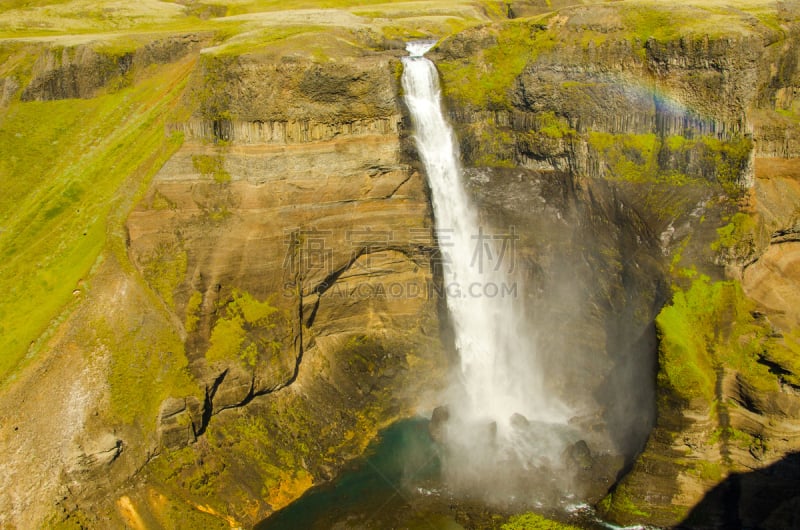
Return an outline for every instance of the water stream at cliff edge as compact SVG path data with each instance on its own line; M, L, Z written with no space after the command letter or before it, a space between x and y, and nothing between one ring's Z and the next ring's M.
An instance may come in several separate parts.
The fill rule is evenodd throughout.
M416 41L408 44L402 79L404 98L412 119L416 145L426 171L431 193L449 311L460 361L459 372L447 396L449 418L445 427L446 456L444 463L445 478L452 485L486 491L487 487L506 495L529 491L526 487L510 488L508 470L527 471L551 468L573 437L566 423L571 414L565 405L544 391L543 374L525 318L519 294L487 296L514 282L504 266L498 267L498 258L507 252L489 232L481 226L478 214L465 189L454 134L443 113L436 66L423 55L436 43L429 41ZM487 263L483 257L495 257L494 263Z

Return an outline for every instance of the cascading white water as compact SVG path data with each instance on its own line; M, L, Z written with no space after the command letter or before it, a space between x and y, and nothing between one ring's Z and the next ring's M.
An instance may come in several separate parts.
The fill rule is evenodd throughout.
M542 383L542 373L522 313L522 304L513 295L513 279L507 273L508 260L514 259L507 249L500 248L493 233L482 229L476 211L467 194L462 178L454 134L442 112L437 69L432 62L423 56L435 43L430 40L408 43L402 79L405 100L415 129L415 141L428 177L443 262L443 275L447 290L447 301L460 360L462 390L466 395L464 402L450 403L457 421L472 423L495 423L498 437L508 440L515 438L510 419L515 412L530 420L560 423L564 418L564 408L546 395ZM483 256L496 258L491 264L481 260ZM504 236L500 239L508 244L509 240ZM500 264L500 255L507 260Z

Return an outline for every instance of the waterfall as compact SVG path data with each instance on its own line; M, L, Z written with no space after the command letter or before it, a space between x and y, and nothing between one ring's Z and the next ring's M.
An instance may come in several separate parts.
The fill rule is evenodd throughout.
M414 128L415 142L426 171L431 193L442 264L442 272L460 365L455 389L449 397L448 444L457 446L451 452L460 452L473 470L477 469L476 462L488 460L486 467L496 468L497 461L507 461L510 455L524 467L550 457L564 448L557 438L543 432L542 425L565 424L566 408L547 395L533 342L526 327L520 290L514 291L514 277L507 272L512 265L509 246L515 242L508 233L498 234L482 226L475 206L471 202L463 181L454 134L443 113L437 71L433 63L423 56L435 43L430 41L416 41L407 45L410 56L403 58L402 87ZM535 425L537 433L533 436L521 432L520 426Z

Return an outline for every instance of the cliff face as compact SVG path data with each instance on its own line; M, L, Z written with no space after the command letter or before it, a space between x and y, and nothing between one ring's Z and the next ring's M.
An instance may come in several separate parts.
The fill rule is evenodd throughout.
M733 10L725 17L725 32L706 26L679 29L669 21L681 15L670 7L570 7L552 15L466 31L443 42L436 50L453 121L457 124L465 158L472 166L502 168L507 180L493 179L474 184L480 196L518 180L566 179L578 191L582 208L598 203L598 187L609 190L614 211L636 212L635 219L598 211L574 235L569 249L594 266L574 272L597 318L629 340L637 335L636 321L625 314L647 315L647 308L669 302L655 320L658 333L657 419L653 433L636 429L636 416L625 416L615 424L611 406L603 414L628 449L645 446L630 470L599 506L601 513L618 523L678 524L709 489L733 472L764 467L781 459L796 448L797 396L793 381L796 338L793 279L796 223L796 154L793 148L796 41L795 14L779 10L775 21L766 25L751 14ZM655 355L654 342L615 343L611 334L600 348L589 316L568 335L583 338L590 345L582 352L568 341L563 349L580 358L606 356L592 383L597 403L647 402L648 358ZM757 525L784 508L757 509L743 502L737 513L725 516L731 496L716 494L687 524L715 526L725 521ZM602 226L612 220L636 234L632 254ZM673 301L656 294L642 277L672 285ZM750 480L752 496L769 481ZM609 250L616 250L618 261L609 260ZM510 210L530 209L526 203Z
M434 281L429 265L432 243L429 209L421 176L405 161L398 132L399 109L394 105L392 63L384 58L355 61L354 73L332 80L311 63L285 69L250 58L230 66L224 75L237 79L226 120L204 118L203 107L187 126L190 138L158 174L143 201L127 221L131 258L183 326L191 369L205 385L204 404L196 414L187 406L191 429L162 407L162 430L173 449L204 438L155 464L157 481L176 476L181 487L221 512L249 515L251 523L284 505L313 483L330 477L347 457L357 454L379 427L422 403L445 364L438 338L437 298L429 296ZM198 487L193 481L209 464L231 469ZM289 120L290 105L281 105L281 115L271 114L276 96L295 101L297 107ZM280 97L267 88L260 98L264 78L285 90ZM243 452L236 447L254 434L253 447ZM359 94L368 88L377 105ZM201 457L205 467L183 462ZM294 82L304 87L297 102ZM257 507L251 491L261 491Z
M29 369L8 393L3 406L26 403L16 414L20 425L4 427L3 443L20 447L4 466L3 524L25 526L64 523L173 527L191 521L201 526L254 523L294 499L314 484L332 478L346 461L358 455L381 427L422 407L428 407L448 365L439 336L438 297L430 262L435 248L425 184L407 151L396 89L396 58L353 47L337 66L298 58L290 63L269 55L197 56L200 47L188 47L152 60L175 64L189 56L193 66L172 120L158 132L183 141L140 193L120 232L112 235L116 250L105 256L75 292L76 308L47 346L55 355ZM137 86L159 41L142 45L129 54L131 71L107 79L95 74L106 57L85 47L43 52L29 70L30 82L16 98L52 100L126 90L114 77ZM33 419L44 410L67 423L38 444L48 424ZM71 384L62 391L40 395L35 389L68 376ZM192 35L165 41L195 43ZM53 64L56 52L64 58L60 67Z

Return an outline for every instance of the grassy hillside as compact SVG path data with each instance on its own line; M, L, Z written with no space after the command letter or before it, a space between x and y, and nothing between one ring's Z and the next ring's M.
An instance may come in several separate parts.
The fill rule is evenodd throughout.
M130 87L90 99L31 102L14 101L0 116L0 174L4 190L0 203L0 288L4 294L0 302L0 377L4 377L28 355L33 355L52 322L73 299L78 299L82 280L88 279L92 267L109 241L109 232L119 228L136 195L147 181L181 143L181 137L165 135L165 125L181 94L193 63L192 59L155 69L144 79ZM117 250L124 253L124 242L117 241Z

